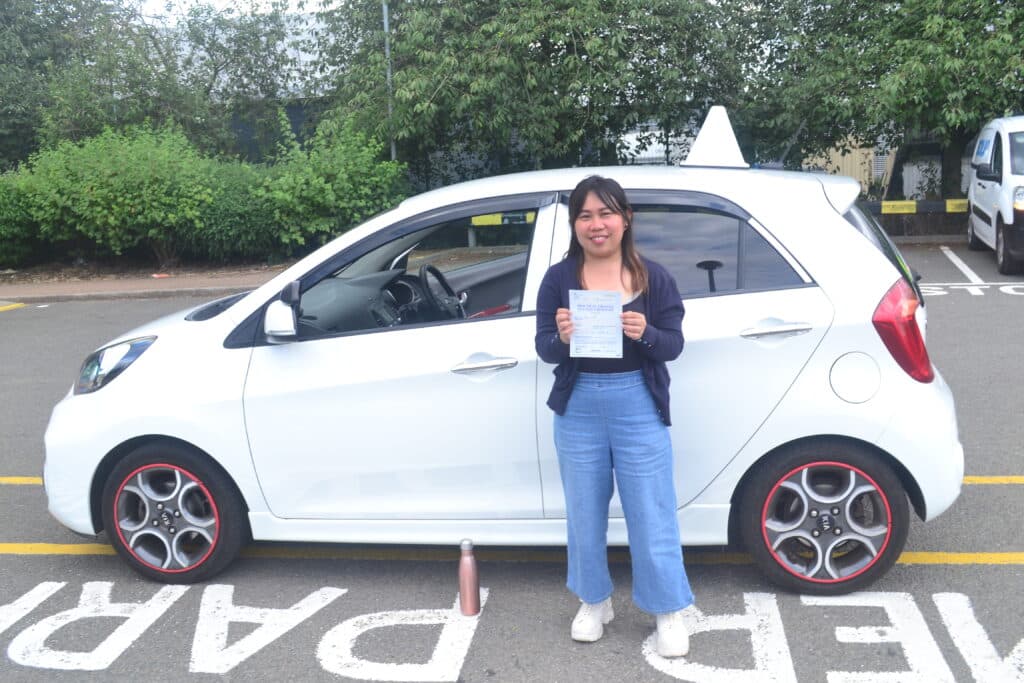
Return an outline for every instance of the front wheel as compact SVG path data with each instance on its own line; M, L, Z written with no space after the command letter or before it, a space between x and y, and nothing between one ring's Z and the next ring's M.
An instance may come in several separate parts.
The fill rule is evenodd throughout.
M969 250L974 251L979 251L984 249L986 245L978 238L973 225L972 211L970 206L968 206L967 213L967 245Z
M1001 219L997 219L996 234L996 247L995 249L997 269L1000 274L1009 275L1016 274L1021 271L1021 262L1010 254L1006 241L1005 233L1006 229Z
M805 594L836 595L855 591L875 581L894 564L905 544L909 526L909 505L902 485L895 473L879 456L865 448L840 440L799 445L761 464L742 492L739 523L744 544L758 565L771 581L785 588Z
M247 521L243 504L231 481L203 456L180 445L169 443L156 443L140 447L119 462L108 477L102 495L102 510L104 527L116 551L139 573L151 579L174 584L192 583L208 579L220 572L236 558L247 535Z

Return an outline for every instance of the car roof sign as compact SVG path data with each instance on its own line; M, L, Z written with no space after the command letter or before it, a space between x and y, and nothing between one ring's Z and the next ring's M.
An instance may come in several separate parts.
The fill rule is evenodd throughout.
M749 168L743 157L725 108L717 104L711 108L697 136L683 165L740 168Z

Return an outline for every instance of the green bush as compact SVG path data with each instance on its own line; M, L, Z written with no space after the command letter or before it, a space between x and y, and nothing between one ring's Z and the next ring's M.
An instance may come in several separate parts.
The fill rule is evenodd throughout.
M234 161L211 161L207 165L208 181L213 193L213 200L202 208L201 226L194 231L187 250L188 255L197 259L222 262L244 260L274 261L280 258L284 249L278 234L278 227L274 218L262 205L256 194L268 172L265 167Z
M350 120L336 117L324 118L309 144L300 147L286 131L286 144L282 145L277 163L269 168L268 176L256 193L264 207L276 222L280 242L295 251L308 251L371 216L395 205L405 196L405 169L400 163L379 161L383 148L380 143L356 131Z
M81 235L98 247L98 253L119 255L139 245L149 248L163 267L177 262L182 246L194 242L194 232L203 228L203 210L213 202L214 190L210 181L208 164L180 131L169 127L157 129L146 126L124 132L107 131L80 143L63 142L54 149L41 152L31 157L23 184L28 214L37 225L40 236L52 242L70 241Z
M265 166L204 158L177 128L144 126L123 132L108 131L79 143L65 142L33 156L18 172L0 176L0 264L15 265L35 252L40 244L49 248L51 260L74 254L101 258L149 249L164 268L184 256L200 261L269 260L305 253L355 224L397 203L404 195L404 169L399 163L379 161L382 145L355 132L349 122L328 117L307 145L300 146L283 120L284 141L275 164Z
M40 244L34 233L33 224L27 211L22 193L18 185L20 178L16 172L0 174L0 267L18 266L39 250Z

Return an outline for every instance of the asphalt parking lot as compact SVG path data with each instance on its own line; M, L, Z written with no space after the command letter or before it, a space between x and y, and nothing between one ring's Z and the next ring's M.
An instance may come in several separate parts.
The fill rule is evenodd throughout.
M0 311L0 375L7 407L0 415L0 595L0 681L97 680L144 678L271 680L666 681L1024 681L1024 542L1019 531L1024 510L1024 435L1020 341L1024 336L1024 278L998 275L991 252L970 252L957 241L902 246L926 293L929 353L953 390L967 462L963 495L950 511L930 524L914 523L901 562L870 591L838 598L811 598L781 592L766 582L742 554L720 548L690 550L686 561L699 603L689 617L694 636L690 657L669 661L656 657L647 641L654 621L629 604L627 556L622 550L613 552L616 618L604 639L590 646L570 642L567 629L576 605L564 587L563 550L515 548L482 549L478 554L487 599L479 617L464 618L455 610L457 549L257 544L212 584L170 588L139 579L102 542L76 537L48 516L41 484L42 436L52 406L67 390L86 352L135 324L200 302L194 298L88 301L36 304Z

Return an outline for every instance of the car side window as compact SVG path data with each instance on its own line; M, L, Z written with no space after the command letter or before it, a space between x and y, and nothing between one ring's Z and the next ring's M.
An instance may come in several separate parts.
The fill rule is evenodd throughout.
M1009 134L1011 169L1011 173L1015 175L1024 175L1024 132L1018 132Z
M303 292L300 301L299 338L309 338L378 330L402 326L462 319L471 320L520 312L527 271L528 254L537 213L535 209L463 215L417 229L373 248L320 280Z
M999 181L1001 178L1003 168L1001 135L997 133L993 142L993 148L991 168L991 174L994 180Z
M678 206L634 206L635 239L641 252L665 266L674 277L683 297L689 298L744 291L768 290L802 285L802 279L783 257L745 220L724 213Z

